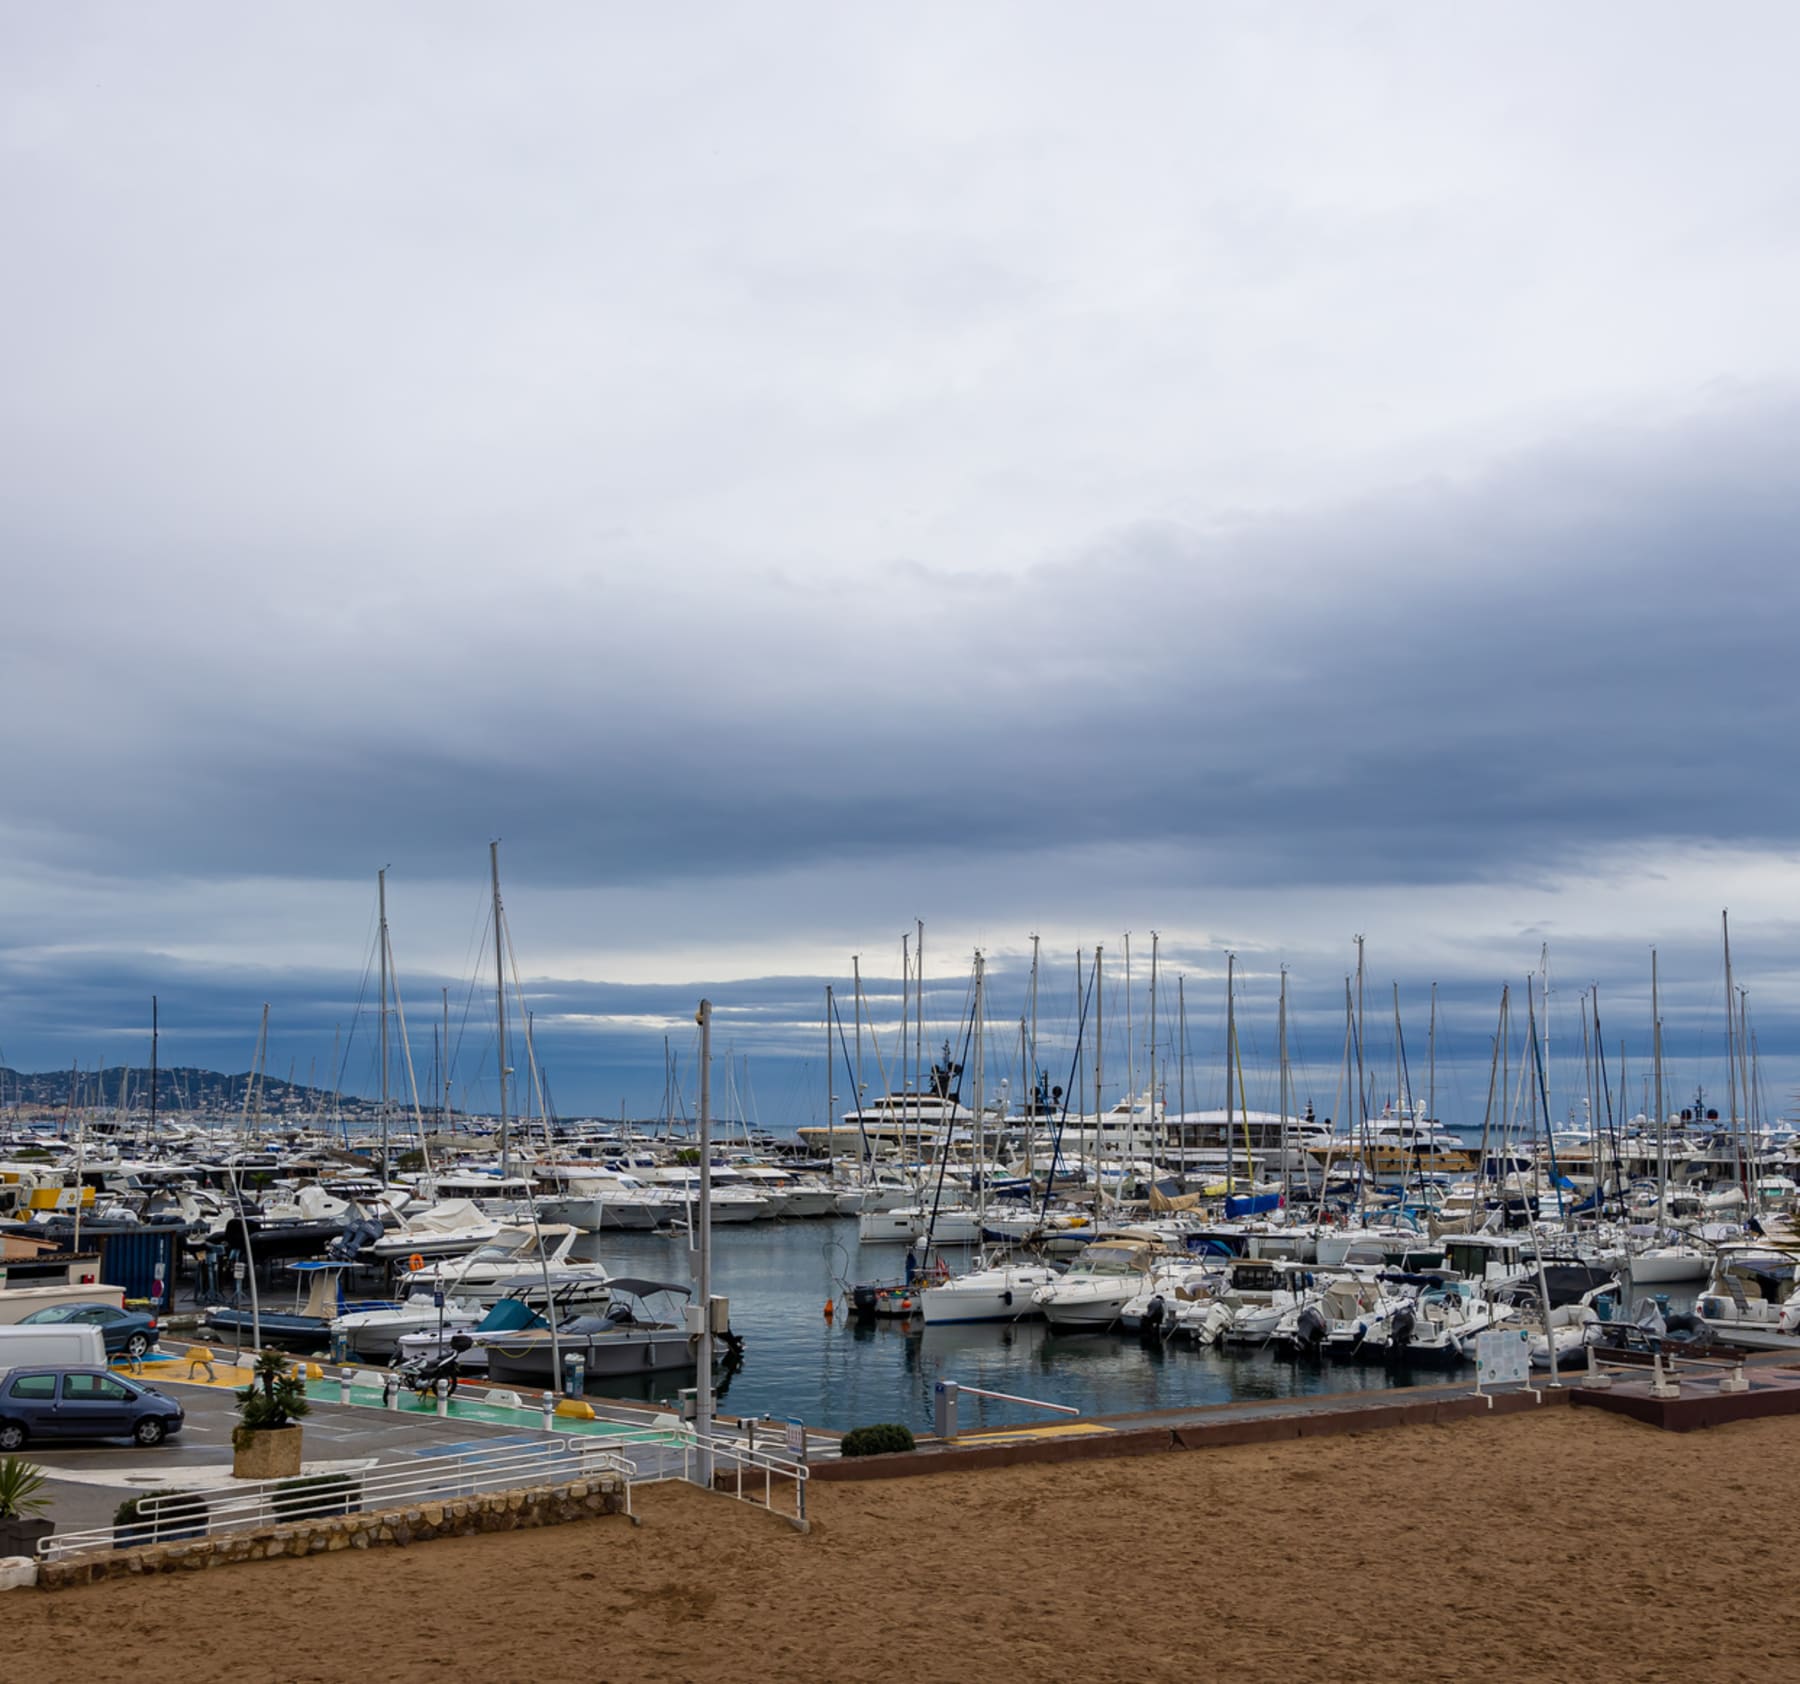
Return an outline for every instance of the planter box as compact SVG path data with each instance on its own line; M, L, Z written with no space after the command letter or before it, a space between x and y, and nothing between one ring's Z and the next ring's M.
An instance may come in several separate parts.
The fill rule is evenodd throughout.
M38 1543L54 1530L54 1522L46 1518L9 1517L0 1519L0 1558L19 1556L35 1557Z
M248 1442L240 1446L234 1441L233 1473L235 1477L256 1480L290 1478L300 1474L302 1452L302 1429L298 1426L256 1431L248 1434Z

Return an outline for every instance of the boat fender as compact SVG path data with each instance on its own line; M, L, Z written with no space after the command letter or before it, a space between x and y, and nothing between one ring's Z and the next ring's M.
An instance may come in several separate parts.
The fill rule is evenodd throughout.
M1013 1304L1014 1300L1012 1289L1008 1288L1002 1292L1002 1304L1009 1307Z

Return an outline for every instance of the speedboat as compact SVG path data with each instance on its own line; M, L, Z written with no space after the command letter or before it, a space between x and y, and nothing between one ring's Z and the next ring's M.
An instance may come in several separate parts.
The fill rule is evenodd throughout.
M509 1332L476 1335L476 1341L487 1353L489 1378L497 1382L516 1382L544 1386L560 1384L564 1377L556 1372L557 1363L579 1355L588 1380L696 1368L699 1334L690 1331L685 1315L658 1315L651 1310L650 1300L691 1297L691 1288L679 1284L620 1277L610 1281L613 1300L602 1315L578 1315L560 1322L553 1332L540 1316L536 1325ZM727 1332L714 1341L715 1359L722 1362L731 1348L742 1343Z
M1104 1331L1115 1326L1126 1303L1137 1294L1150 1273L1155 1251L1147 1241L1111 1238L1091 1242L1067 1273L1035 1290L1033 1300L1053 1327L1074 1331Z

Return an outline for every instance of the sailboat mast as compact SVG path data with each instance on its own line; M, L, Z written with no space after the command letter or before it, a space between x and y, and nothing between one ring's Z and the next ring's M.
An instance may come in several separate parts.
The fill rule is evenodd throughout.
M1290 1091L1287 1034L1287 971L1284 964L1280 971L1280 988L1278 1010L1278 1037L1280 1132L1283 1168L1283 1210L1291 1210L1292 1194L1292 1145L1290 1125Z
M1227 993L1226 1080L1226 1128L1225 1137L1228 1198L1235 1190L1233 1128L1235 1120L1235 1096L1234 1075L1235 1063L1234 954L1228 952Z
M1102 1187L1100 1137L1103 1083L1103 1031L1102 946L1097 943L1095 951L1094 985L1095 989L1095 1108L1092 1140L1094 1159L1095 1207L1098 1214L1102 1198Z
M910 931L902 936L902 1018L900 1027L899 1068L901 1115L901 1140L903 1152L905 1148L907 1125L908 1088L906 1070L909 1046L909 993L911 980Z
M507 1082L506 1015L504 985L502 906L497 863L498 841L490 842L490 858L496 985L498 1096L498 1117L502 1179L510 1178L510 1141L507 1104Z
M1039 935L1034 932L1031 938L1032 948L1032 961L1030 979L1029 1076L1026 1089L1035 1102L1038 1073L1038 989Z
M390 1180L388 1000L389 995L388 960L388 934L385 897L385 867L378 871L378 935L380 978L379 1038L379 1063L380 1107L379 1112L381 1179L384 1185Z
M978 949L974 955L973 1094L976 1129L975 1154L977 1185L978 1230L984 1228L987 1204L987 1171L983 1073L984 1065L984 1002L983 998L984 960Z
M1151 1138L1150 1154L1154 1165L1158 1164L1162 1153L1162 1145L1157 1096L1157 1004L1156 997L1159 939L1159 934L1153 929L1150 980L1149 1099L1149 1123Z
M152 1000L152 1037L150 1083L150 1137L154 1147L158 1112L158 1049L159 1035L158 1000L154 994Z

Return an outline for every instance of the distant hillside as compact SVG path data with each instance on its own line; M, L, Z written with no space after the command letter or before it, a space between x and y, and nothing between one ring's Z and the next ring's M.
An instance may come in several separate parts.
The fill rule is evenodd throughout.
M112 1067L97 1071L65 1070L25 1074L0 1065L0 1106L19 1106L40 1110L60 1110L70 1107L148 1112L151 1100L149 1067ZM243 1109L252 1078L249 1072L231 1075L190 1067L159 1068L156 1084L157 1110L172 1113L238 1113ZM330 1109L333 1097L327 1092L267 1076L263 1082L259 1109L263 1115L302 1115ZM353 1112L363 1109L363 1101L346 1098L340 1108Z

